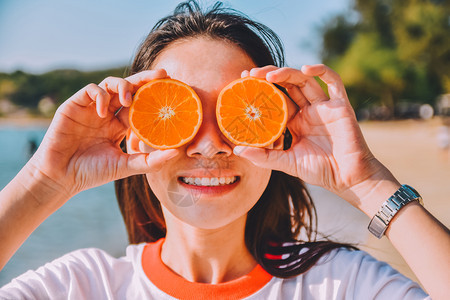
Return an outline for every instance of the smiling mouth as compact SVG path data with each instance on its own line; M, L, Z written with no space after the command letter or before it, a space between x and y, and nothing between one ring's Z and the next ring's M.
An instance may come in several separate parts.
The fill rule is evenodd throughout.
M198 186L223 186L230 185L238 181L239 180L239 176L232 176L230 177L179 177L179 180L184 183L189 185Z

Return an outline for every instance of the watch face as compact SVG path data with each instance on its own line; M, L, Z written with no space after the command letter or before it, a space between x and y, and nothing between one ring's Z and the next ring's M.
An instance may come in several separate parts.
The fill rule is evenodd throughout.
M402 185L402 188L406 190L408 190L414 194L414 196L420 196L416 190L412 187L408 185Z
M410 192L411 197L412 199L410 200L417 200L422 206L423 204L423 200L420 194L412 187L408 185L402 185L402 188L406 189L404 190Z

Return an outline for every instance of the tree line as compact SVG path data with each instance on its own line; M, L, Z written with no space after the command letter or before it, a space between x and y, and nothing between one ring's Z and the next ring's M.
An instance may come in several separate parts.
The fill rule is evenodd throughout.
M322 50L321 54L323 62L337 71L342 77L355 110L382 106L387 108L389 114L394 115L398 106L403 103L427 103L434 106L440 94L450 93L450 2L442 0L377 0L371 1L355 0L353 10L335 17L322 28Z
M55 102L56 106L60 104L84 86L92 82L100 83L106 76L115 76L122 77L126 75L126 67L109 69L97 71L85 72L70 69L64 70L55 70L39 75L27 73L22 71L18 71L11 73L0 73L0 99L7 99L16 105L32 109L36 109L38 104L44 97L52 99Z

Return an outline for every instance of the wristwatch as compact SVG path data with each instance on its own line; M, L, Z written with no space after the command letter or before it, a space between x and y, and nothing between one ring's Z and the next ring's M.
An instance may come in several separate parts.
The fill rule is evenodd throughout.
M399 210L407 204L413 201L417 201L423 206L423 201L421 196L415 189L410 186L406 185L402 185L389 199L385 201L378 212L374 216L369 224L368 229L375 236L380 239L384 234L390 222Z

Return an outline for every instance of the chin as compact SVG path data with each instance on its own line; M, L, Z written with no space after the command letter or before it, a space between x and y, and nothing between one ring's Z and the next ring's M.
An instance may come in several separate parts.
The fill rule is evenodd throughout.
M214 199L203 197L199 199L190 199L183 202L187 206L174 205L174 203L170 200L162 204L165 218L167 223L169 218L174 218L185 224L199 229L210 230L219 229L231 224L239 222L243 222L244 225L248 211L255 205L258 199L250 202L248 197L225 197L218 199ZM246 203L240 202L233 205L233 201L241 200L246 199Z

